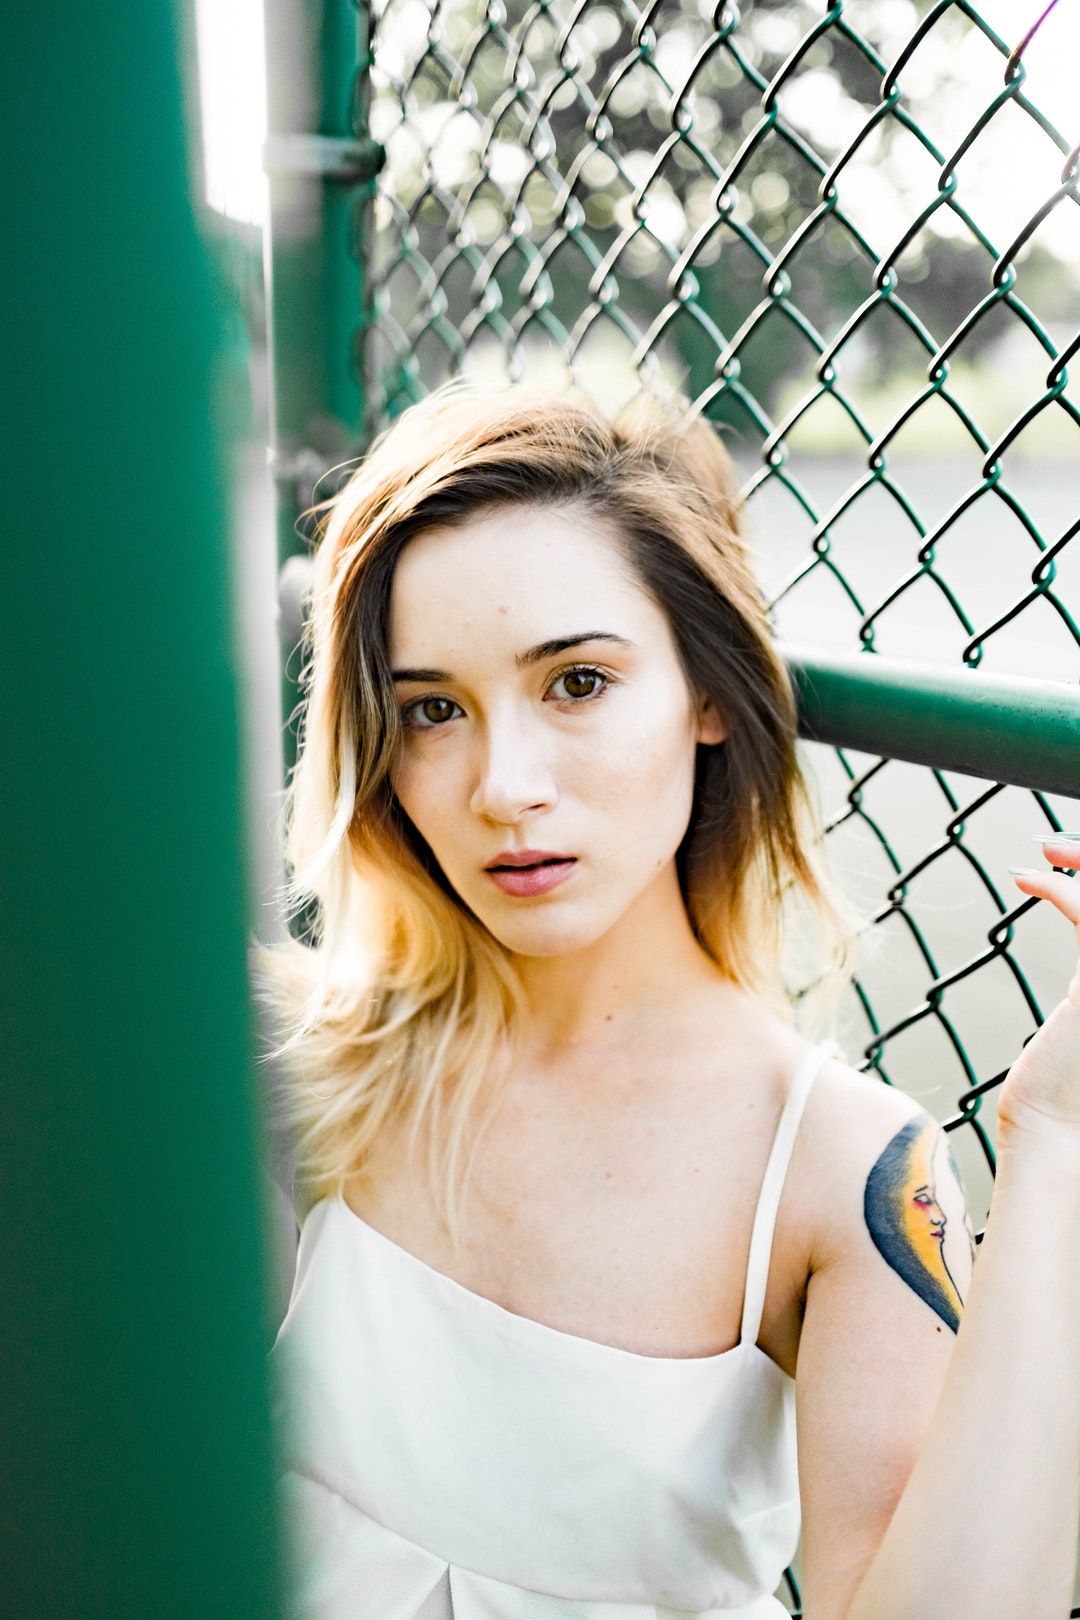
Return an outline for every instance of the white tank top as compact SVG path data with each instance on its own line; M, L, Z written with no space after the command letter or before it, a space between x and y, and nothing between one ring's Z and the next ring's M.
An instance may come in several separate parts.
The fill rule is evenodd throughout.
M725 1353L699 1358L648 1357L559 1331L509 1311L445 1277L367 1225L340 1198L316 1204L303 1225L292 1302L274 1350L275 1372L285 1411L281 1425L285 1507L295 1553L294 1614L298 1620L659 1620L663 1616L780 1620L787 1612L773 1595L795 1550L799 1531L793 1383L758 1346L777 1208L804 1105L827 1050L810 1052L792 1081L765 1172L753 1226L739 1343Z

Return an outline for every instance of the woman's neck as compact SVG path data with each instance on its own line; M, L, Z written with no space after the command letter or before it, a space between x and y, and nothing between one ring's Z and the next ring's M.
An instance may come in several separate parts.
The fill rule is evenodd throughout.
M555 1059L560 1051L622 1043L640 1028L656 1034L657 1021L674 1020L701 994L734 989L694 937L673 866L656 880L605 935L585 949L564 954L513 958L527 996L533 1049Z

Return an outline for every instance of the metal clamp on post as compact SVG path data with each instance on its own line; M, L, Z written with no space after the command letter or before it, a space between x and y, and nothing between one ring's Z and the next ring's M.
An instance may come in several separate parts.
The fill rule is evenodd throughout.
M280 133L269 136L263 145L262 162L265 172L270 175L292 174L358 184L371 181L385 164L385 149L370 137L342 137L308 133Z

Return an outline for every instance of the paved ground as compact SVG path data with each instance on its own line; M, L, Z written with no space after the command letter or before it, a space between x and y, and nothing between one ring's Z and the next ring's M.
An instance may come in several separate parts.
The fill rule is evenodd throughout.
M978 628L984 628L1029 589L1039 550L1004 498L988 492L938 542L936 567ZM831 554L868 610L884 599L897 582L916 567L921 540L897 501L881 488L866 491L830 529ZM969 638L938 587L924 579L881 615L876 644L882 653L922 659L958 661ZM1080 679L1080 651L1062 621L1045 603L1038 602L986 644L985 668L1075 682ZM748 531L760 554L762 579L771 597L809 560L812 522L775 478L756 493L748 510ZM860 614L824 568L819 568L777 605L777 627L782 638L855 648ZM1016 461L1002 485L1024 507L1048 545L1060 538L1080 517L1080 469L1064 461ZM911 461L890 464L890 475L930 530L982 477L974 455L967 461ZM867 473L856 459L795 456L790 465L822 517ZM1080 534L1060 553L1057 589L1080 617Z

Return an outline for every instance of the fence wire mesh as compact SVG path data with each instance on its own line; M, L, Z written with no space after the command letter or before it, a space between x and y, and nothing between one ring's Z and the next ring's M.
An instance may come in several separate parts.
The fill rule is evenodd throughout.
M366 293L357 344L372 432L448 376L573 378L613 407L640 388L686 397L723 432L744 480L748 522L779 634L790 639L1074 681L1080 676L1080 394L1067 369L1080 347L1080 153L1030 95L1028 64L1068 8L1050 5L1025 39L1004 38L964 0L759 1L742 9L726 0L373 0L368 69L357 76L356 129L385 148L385 165L353 216ZM1064 987L1063 936L1034 901L1018 900L1005 867L1033 863L1026 837L1062 825L1080 832L1080 804L947 773L810 745L835 864L869 921L843 1035L855 1062L916 1094L950 1129L977 1216L984 1214L993 1175L994 1094L1014 1054Z

